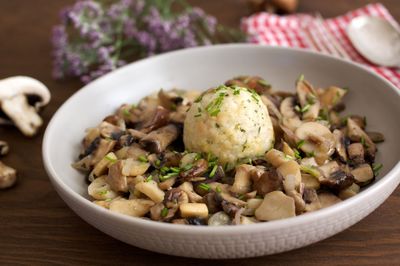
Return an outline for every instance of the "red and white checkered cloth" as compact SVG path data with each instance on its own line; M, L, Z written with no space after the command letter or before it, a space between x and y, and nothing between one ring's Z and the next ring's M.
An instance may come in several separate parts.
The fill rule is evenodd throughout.
M278 46L294 47L315 50L316 48L306 30L308 25L317 19L311 15L301 14L282 16L262 12L251 16L242 20L242 28L250 37L250 42L260 44ZM358 53L352 45L346 33L346 28L352 18L364 15L381 17L391 22L395 27L399 27L397 23L393 18L385 7L381 3L370 4L362 8L349 12L342 16L324 20L324 26L348 54L352 61L360 63L367 66L381 75L390 81L400 89L400 71L394 68L381 67L373 64L368 61Z

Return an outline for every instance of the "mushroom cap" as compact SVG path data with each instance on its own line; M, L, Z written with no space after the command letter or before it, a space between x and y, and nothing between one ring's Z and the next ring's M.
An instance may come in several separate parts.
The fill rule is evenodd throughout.
M41 82L33 78L25 76L13 76L0 80L0 102L3 99L10 98L17 95L21 94L28 95L34 95L39 97L41 99L33 105L37 110L44 106L48 104L51 98L50 92L46 86Z

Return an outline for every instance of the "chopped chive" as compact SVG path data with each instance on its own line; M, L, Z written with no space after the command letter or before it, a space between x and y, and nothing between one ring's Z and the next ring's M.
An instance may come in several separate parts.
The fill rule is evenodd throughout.
M105 157L105 159L106 159L112 163L114 163L118 160L111 154L107 154Z
M382 169L383 165L384 164L379 163L375 163L371 165L373 166L372 168L374 175L375 176L379 175L379 171Z
M148 162L148 160L144 155L140 155L138 158L139 161L144 163Z
M296 112L297 111L299 113L301 113L301 109L300 106L296 105L294 108Z
M285 154L284 155L285 158L290 160L294 160L295 158L289 155Z
M309 157L315 157L315 154L313 150L312 152L306 153L306 156Z
M297 149L299 149L305 144L305 140L301 140L298 142L297 143L296 145Z
M159 180L163 182L164 181L170 178L178 176L178 173L168 173L168 174L160 176L159 179Z
M263 79L261 79L256 82L261 85L266 87L270 87L270 84L266 81Z
M177 107L177 105L176 104L172 104L171 106L171 110L174 111L176 111Z
M320 176L320 172L313 166L304 165L300 165L300 169L301 171L311 175L314 177L318 178Z
M99 192L98 193L98 194L103 196L107 194L108 192L108 190L103 190Z
M295 158L301 160L299 159L303 159L302 158L299 151L297 149L293 149L294 151Z
M209 177L213 177L215 174L218 167L217 163L216 165L214 165L209 175Z
M149 176L145 179L145 182L149 182L149 181L153 180L153 176L151 175Z
M240 200L243 200L245 197L245 195L241 194L239 194L237 198Z
M196 98L194 102L197 103L201 101L203 96L204 95L200 95L200 96Z
M170 171L172 171L174 173L180 173L180 168L178 167L170 167Z
M316 100L316 96L314 94L308 93L310 94L307 94L306 98L308 103L311 105L315 104Z
M111 202L112 200L113 199L109 198L104 201L106 202Z
M206 191L209 191L211 189L210 185L209 185L205 183L201 183L197 186L200 188Z
M194 115L194 117L200 117L201 115L201 113L197 113L199 114Z
M300 109L301 113L305 113L306 112L310 109L311 105L309 104L305 105L301 110Z
M127 109L123 109L123 112L124 116L130 116L130 111Z
M220 187L221 186L217 186L216 188L216 192L219 193L223 192L222 191Z
M168 208L164 207L161 211L161 215L162 217L166 217L169 211Z
M158 158L155 162L155 166L159 167L161 163L161 162Z

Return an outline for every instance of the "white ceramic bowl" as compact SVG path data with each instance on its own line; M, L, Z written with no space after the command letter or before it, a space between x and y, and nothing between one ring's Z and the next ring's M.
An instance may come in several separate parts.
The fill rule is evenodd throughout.
M400 95L398 90L388 82L365 68L355 64L324 55L292 49L246 45L215 46L183 50L154 57L131 64L109 74L84 87L63 104L51 120L45 134L43 144L43 153L44 163L51 181L61 197L79 216L100 230L124 242L152 251L179 256L203 258L234 258L260 256L295 249L327 238L345 229L359 221L373 211L390 195L400 182L400 149L398 133L400 129ZM385 142L379 146L377 161L383 163L384 167L378 180L354 197L331 207L311 213L288 219L250 225L211 227L167 224L130 217L111 212L88 201L87 188L83 175L72 169L70 165L77 157L85 129L95 125L122 103L135 103L144 96L161 88L170 88L174 87L196 89L202 89L217 85L234 76L245 74L262 76L277 88L294 90L294 81L301 73L316 86L336 85L351 88L346 101L348 113L355 113L368 116L368 129L383 132L386 138Z

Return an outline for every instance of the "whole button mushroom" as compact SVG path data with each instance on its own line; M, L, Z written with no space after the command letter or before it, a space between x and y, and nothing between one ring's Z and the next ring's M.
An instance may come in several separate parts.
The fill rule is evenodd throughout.
M16 76L0 80L0 104L2 110L6 116L0 123L5 124L13 124L26 136L30 137L35 135L43 122L41 118L38 114L38 111L49 103L51 97L48 89L44 84L37 80L26 76Z

